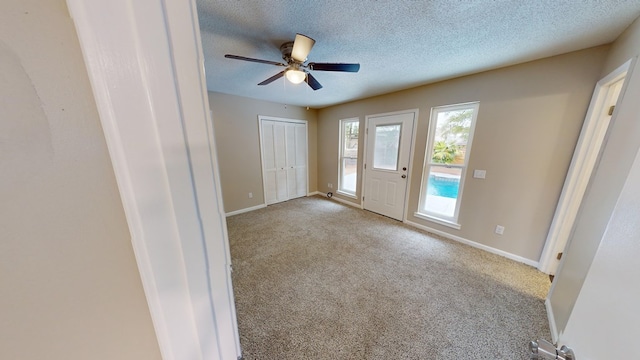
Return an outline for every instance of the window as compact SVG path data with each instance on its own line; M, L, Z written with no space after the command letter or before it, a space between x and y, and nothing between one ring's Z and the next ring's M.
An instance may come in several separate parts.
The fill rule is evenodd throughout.
M358 150L359 122L358 118L340 120L340 137L339 182L338 193L353 197L356 197L357 170Z
M397 171L398 159L399 154L400 136L402 128L402 124L392 124L388 125L377 125L375 128L375 151L373 167L379 169Z
M429 129L419 207L416 216L423 217L436 222L459 229L461 225L457 223L465 177L479 103L466 103L432 108Z

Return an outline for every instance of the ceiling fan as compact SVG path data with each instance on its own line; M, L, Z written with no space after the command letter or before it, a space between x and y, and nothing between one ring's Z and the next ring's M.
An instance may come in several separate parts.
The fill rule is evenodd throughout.
M316 41L307 36L297 33L294 42L287 42L281 45L280 49L283 58L286 63L245 57L236 55L226 54L225 58L268 64L286 68L277 74L261 82L257 85L266 85L284 76L292 83L298 84L304 81L314 90L322 89L322 86L309 71L322 71L355 72L359 71L360 65L356 63L316 63L312 62L306 63L308 55Z

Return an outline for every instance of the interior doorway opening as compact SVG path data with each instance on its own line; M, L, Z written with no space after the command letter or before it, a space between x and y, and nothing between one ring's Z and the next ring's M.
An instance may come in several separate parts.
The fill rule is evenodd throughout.
M631 61L630 60L599 81L596 85L592 98L570 166L556 210L539 263L538 270L551 275L555 275L561 262L562 254L571 235L576 217L593 171L597 164L601 150L606 140L606 135L610 124L616 113L615 108L625 83Z

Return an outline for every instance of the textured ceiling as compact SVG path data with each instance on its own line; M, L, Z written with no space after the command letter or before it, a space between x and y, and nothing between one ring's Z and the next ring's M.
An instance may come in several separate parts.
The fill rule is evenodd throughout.
M468 0L396 1L381 0L341 1L331 0L197 0L205 60L208 90L287 104L319 108L417 86L441 80L524 62L613 42L640 14L640 0ZM282 43L293 40L297 32L316 39L316 43L308 57L311 62L356 62L361 64L360 73L344 73L313 71L315 77L325 87L315 92L305 84L293 85L282 78L264 87L256 84L283 70L277 66L227 59L223 55L232 54L274 61L282 61L279 47Z

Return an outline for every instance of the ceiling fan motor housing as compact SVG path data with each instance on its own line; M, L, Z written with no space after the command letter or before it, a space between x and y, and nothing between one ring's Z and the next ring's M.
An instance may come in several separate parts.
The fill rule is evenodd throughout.
M291 42L287 42L283 43L280 47L280 50L282 54L283 59L289 64L293 63L297 63L297 61L291 57L292 52L294 43L293 41L289 41Z

